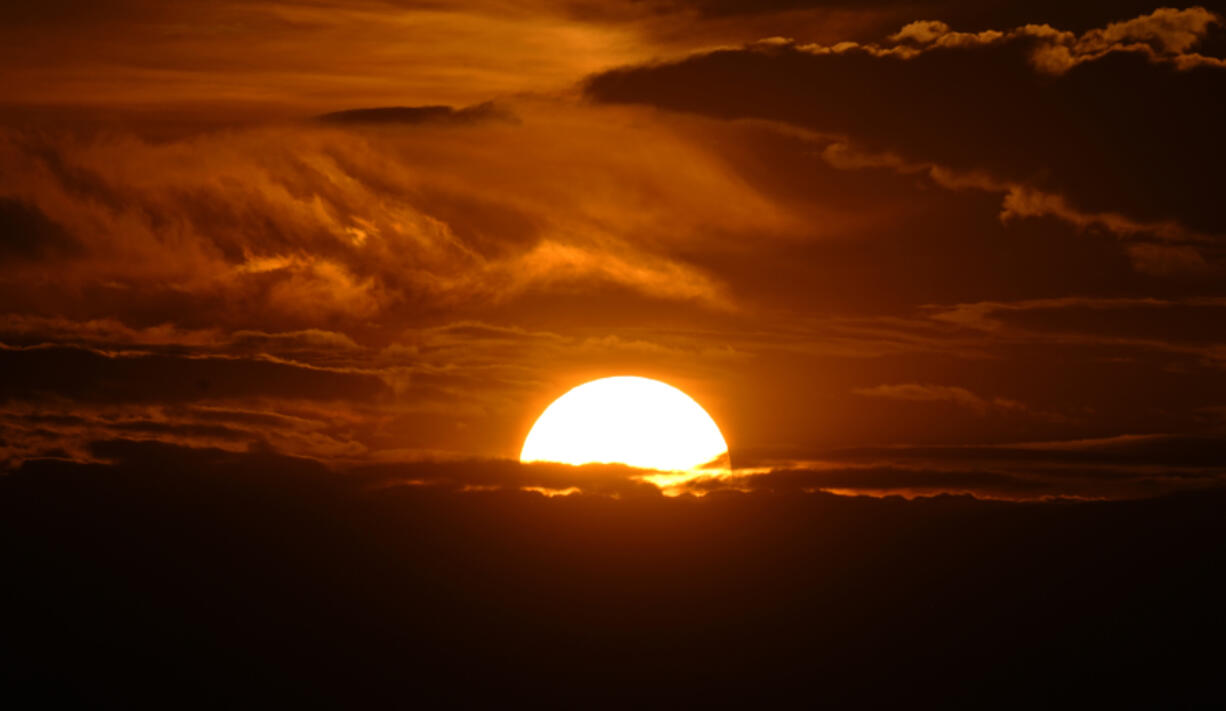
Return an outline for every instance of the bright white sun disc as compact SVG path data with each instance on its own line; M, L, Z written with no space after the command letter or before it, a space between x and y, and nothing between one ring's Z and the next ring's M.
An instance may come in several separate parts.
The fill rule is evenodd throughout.
M526 438L520 458L521 462L549 461L571 464L618 463L638 468L666 471L691 471L728 455L727 445L716 423L698 403L680 390L662 382L642 377L618 376L595 380L576 387L553 402L540 416Z

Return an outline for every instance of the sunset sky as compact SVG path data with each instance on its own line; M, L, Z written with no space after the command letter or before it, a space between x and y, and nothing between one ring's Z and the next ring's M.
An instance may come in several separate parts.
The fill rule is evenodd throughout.
M7 4L0 14L0 81L7 87L0 131L0 341L3 462L11 469L32 458L98 459L93 443L125 438L240 451L263 447L340 466L516 456L533 419L553 398L593 376L635 374L662 379L692 394L721 425L736 465L757 473L731 486L912 493L967 492L992 498L1131 497L1221 485L1226 461L1226 228L1221 167L1226 149L1226 28L1212 10L1127 3L695 2L126 2L103 5L65 1Z
M719 520L730 496L761 496L788 511L858 494L857 505L946 506L940 501L1061 503L1221 495L1226 475L1226 8L1125 1L807 0L218 0L46 0L0 4L0 476L27 501L120 496L88 476L101 471L139 492L155 470L275 474L281 494L317 490L316 478L334 475L361 492L403 496L531 495L493 515L498 520L592 516L615 528L623 513L585 499L679 496L697 530L772 517L759 508ZM626 467L518 463L527 432L547 405L582 382L623 374L658 379L681 389L704 407L727 440L733 471L660 490ZM901 528L939 509L879 509ZM1061 545L1038 509L1024 509L1041 539ZM37 526L76 520L72 507L29 519ZM413 502L427 519L462 504ZM1112 508L1111 527L1138 519ZM271 517L250 530L281 530Z

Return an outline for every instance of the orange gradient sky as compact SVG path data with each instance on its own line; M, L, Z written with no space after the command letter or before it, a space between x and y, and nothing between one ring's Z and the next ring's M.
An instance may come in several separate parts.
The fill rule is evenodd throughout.
M515 459L534 420L559 395L589 379L631 373L668 382L696 398L718 423L742 472L729 487L874 493L970 493L989 498L1120 497L1221 486L1226 464L1226 223L1221 206L1226 90L1223 16L1213 7L1158 8L1146 3L900 3L676 1L642 2L121 2L104 6L61 0L0 10L0 372L0 463L10 469L47 457L97 462L100 443L126 438L238 452L267 448L341 467L396 466L426 460ZM584 489L584 480L528 467L523 486Z

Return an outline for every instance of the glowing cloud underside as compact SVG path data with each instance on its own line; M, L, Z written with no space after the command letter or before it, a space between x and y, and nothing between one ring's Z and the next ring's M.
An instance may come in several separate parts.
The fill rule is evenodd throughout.
M576 387L552 403L539 417L526 439L520 458L522 462L548 461L571 464L618 463L633 467L669 472L685 472L699 469L720 459L727 466L727 445L716 423L700 405L680 390L662 382L640 377L623 376L599 379Z

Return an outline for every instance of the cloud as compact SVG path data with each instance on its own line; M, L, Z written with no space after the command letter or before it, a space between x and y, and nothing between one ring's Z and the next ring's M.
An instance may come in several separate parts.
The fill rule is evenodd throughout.
M515 121L514 115L491 102L478 104L458 109L449 106L383 107L356 109L332 112L317 116L316 120L326 123L359 125L443 123L460 124L493 120Z
M417 461L424 457L507 456L517 452L535 414L576 383L613 372L639 373L679 385L710 409L731 440L737 465L754 466L765 443L791 440L787 459L817 458L826 447L878 442L946 441L979 444L1033 438L1091 438L1136 431L1199 432L1209 426L1197 412L1223 403L1219 387L1224 354L1203 329L1222 309L1215 299L1066 299L933 305L903 317L835 317L752 323L739 314L719 328L601 327L528 327L473 321L383 332L186 330L167 326L135 328L116 322L10 317L0 327L6 342L24 344L5 391L13 395L1 432L9 465L59 449L80 457L87 441L141 433L166 442L240 450L255 442L267 442L281 452L340 463ZM225 369L221 390L191 391L203 368ZM905 407L907 401L953 404L939 419L926 407ZM105 388L133 390L111 402ZM366 397L368 383L376 383L377 397Z
M987 301L948 305L928 305L923 308L931 319L978 331L993 332L1006 339L1048 338L1054 340L1099 339L1104 343L1165 344L1175 349L1215 341L1201 329L1201 319L1214 319L1226 305L1226 301L1217 297L1161 298L1146 296L1129 298L1097 297L1068 297L1020 300L1005 302Z
M737 469L728 476L700 478L669 487L669 493L702 497L751 492L794 495L818 492L858 495L914 497L953 494L989 499L1032 501L1065 497L1096 499L1148 498L1181 492L1226 490L1221 436L1155 435L1121 436L1087 440L1023 442L986 446L921 445L838 449L829 451L822 461L783 463ZM280 453L259 441L234 442L242 439L235 430L221 425L173 426L145 422L112 426L110 439L90 439L80 451L79 460L145 471L211 471L232 466L262 466L276 477L279 470L307 469L311 476L343 476L350 485L369 492L427 490L457 494L489 492L533 492L548 496L596 496L661 498L662 489L643 479L643 472L618 465L521 464L515 460L462 457L435 457L385 462L354 460L330 465L317 459ZM18 472L43 467L39 457L31 457L14 469ZM184 435L179 442L160 440L163 434ZM200 443L215 440L224 446Z
M1187 47L1186 32L1201 36L1214 20L1204 10L1192 9L1173 16L1163 12L1077 36L1048 28L1024 27L1013 31L957 33L936 22L911 25L891 45L767 43L694 55L682 60L614 70L589 79L586 94L598 102L646 104L716 117L768 119L847 138L866 152L895 154L905 161L932 163L962 173L984 173L999 183L1017 184L1062 199L1069 208L1086 215L1117 214L1139 225L1174 221L1188 231L1221 237L1226 226L1215 206L1220 162L1226 151L1217 125L1226 120L1226 105L1206 98L1223 95L1224 69L1171 51ZM1035 47L1075 45L1082 40L1087 48L1056 74L1034 66Z
M983 173L954 171L938 164L907 161L892 153L870 153L858 150L846 140L802 132L802 139L821 146L820 155L826 163L839 170L889 169L903 175L925 175L936 185L951 190L977 190L1001 194L1000 222L1007 226L1013 221L1031 218L1055 218L1076 227L1080 231L1105 230L1128 243L1125 250L1136 271L1162 277L1201 277L1215 272L1218 266L1204 258L1204 250L1215 251L1220 238L1191 231L1173 220L1154 222L1139 222L1118 213L1089 213L1075 208L1062 196L1041 191L1024 184L1002 181Z
M1184 491L1221 491L1226 485L1221 433L1193 435L1177 434L1124 435L1080 440L1017 442L986 445L897 445L831 449L816 461L751 461L746 469L723 481L694 482L693 489L701 493L726 488L742 491L798 492L827 491L843 494L922 496L957 494L1012 500L1037 500L1065 497L1096 499L1144 498ZM964 394L941 394L965 399Z
M723 484L732 488L743 487L748 491L795 495L803 493L828 492L843 495L902 496L963 495L971 494L985 499L1034 500L1069 494L1068 486L1052 486L1050 482L1037 478L995 472L947 470L882 466L846 469L832 468L819 470L781 469L731 480Z
M1140 47L1148 47L1156 57L1167 58L1181 68L1188 68L1202 64L1221 67L1226 66L1226 61L1189 52L1204 39L1211 26L1222 24L1222 17L1200 6L1181 10L1170 8L1160 8L1147 15L1120 22L1112 23L1103 28L1091 30L1079 37L1070 53L1075 61L1085 61L1122 48L1130 50Z
M1113 52L1139 52L1155 62L1168 62L1181 69L1203 66L1226 67L1226 60L1189 52L1204 39L1212 26L1221 24L1221 18L1201 6L1186 9L1160 8L1147 15L1089 30L1081 34L1059 30L1049 25L1026 25L1007 32L988 30L975 33L955 32L946 22L929 20L910 23L888 38L893 46L843 44L834 46L806 45L804 49L818 53L839 52L861 49L880 57L891 56L909 59L927 51L992 45L1021 38L1033 43L1030 56L1031 66L1044 73L1063 74L1079 64L1097 60Z
M62 258L75 255L81 251L81 245L59 226L36 208L17 200L0 198L0 254L11 260L33 260L54 257Z
M0 410L0 436L7 440L4 455L11 465L57 448L80 454L86 441L141 431L166 442L241 450L252 442L267 442L279 451L331 461L393 461L420 459L425 451L454 456L503 456L520 448L527 418L578 382L612 368L660 377L706 399L715 383L747 356L700 333L645 330L611 334L600 328L558 332L463 321L433 327L398 329L355 337L319 329L286 332L158 327L132 328L114 320L75 321L11 315L0 320L0 357L10 369L0 392L10 402ZM217 424L229 430L207 430Z
M1012 465L1020 469L1036 464L1057 465L1099 466L1108 469L1143 471L1147 474L1163 471L1176 475L1183 469L1192 477L1220 478L1220 469L1226 461L1221 449L1222 434L1159 434L1120 435L1091 439L1003 443L987 446L927 446L923 445L882 448L867 447L842 450L833 455L834 460L846 462L872 462L886 459L898 462L955 462L997 467Z
M5 375L0 382L0 399L7 401L58 398L88 402L150 402L177 403L195 401L266 397L327 400L371 400L386 392L386 385L378 378L368 374L330 370L261 359L177 356L131 353L102 353L84 349L47 346L19 348L0 347L0 369Z
M1146 273L1166 277L1174 275L1209 275L1217 272L1217 268L1205 259L1202 253L1194 247L1147 244L1130 245L1126 250L1136 270Z
M868 388L856 388L851 391L860 396L910 401L927 402L947 402L970 409L981 415L993 410L1016 412L1027 412L1028 408L1020 402L1003 398L986 399L961 387L909 383L894 385L881 385Z
M543 463L525 464L509 460L469 460L424 461L362 466L353 470L357 475L373 479L378 487L429 487L459 493L490 491L528 491L550 496L575 494L617 496L660 497L662 490L639 479L641 472L617 465L586 465L578 467L568 465Z
M625 289L655 298L694 302L717 310L734 307L724 284L683 255L708 228L778 230L789 218L703 148L666 126L628 123L619 112L596 112L564 104L526 104L524 123L395 123L370 131L363 124L267 126L154 141L135 131L106 134L4 130L0 150L12 170L0 185L13 224L6 234L25 257L0 267L7 276L1 288L57 317L68 300L96 319L146 309L150 321L170 320L173 314L193 314L200 325L263 329L270 320L287 330L335 326L353 318L368 320L513 300L541 293ZM612 154L603 149L611 142L643 147ZM55 224L38 216L55 214Z

